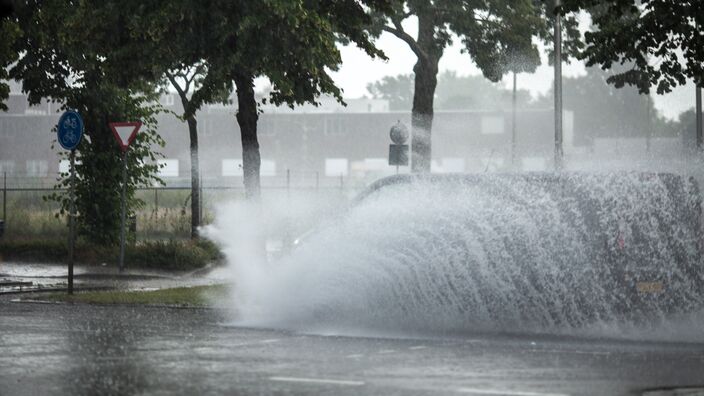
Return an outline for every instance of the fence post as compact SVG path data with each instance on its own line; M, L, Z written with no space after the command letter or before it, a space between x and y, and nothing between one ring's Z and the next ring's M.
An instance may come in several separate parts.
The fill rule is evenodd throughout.
M287 167L286 174L286 184L287 198L291 199L290 198L291 180L290 168L289 170Z
M154 210L156 215L158 215L158 189L156 186L154 189Z
M198 187L199 191L199 203L198 201L199 209L199 223L202 227L203 226L204 210L204 206L203 185L203 181L202 170L199 170L199 183Z

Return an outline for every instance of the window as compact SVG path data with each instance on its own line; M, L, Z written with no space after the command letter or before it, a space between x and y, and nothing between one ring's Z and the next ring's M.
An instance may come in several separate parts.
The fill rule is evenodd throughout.
M485 135L498 134L504 134L504 116L499 116L493 115L491 116L483 116L481 119L481 133Z
M239 176L239 177L243 176L243 161L240 159L223 159L222 162L222 176Z
M276 162L272 160L261 160L260 175L264 177L267 176L276 176Z
M46 177L48 173L48 162L45 160L27 160L26 163L26 173L28 177Z
M341 117L328 117L325 121L325 135L341 135L345 133L343 121Z
M160 167L158 177L179 177L179 159L161 159L157 161L157 162Z
M15 162L11 160L0 160L0 176L5 173L9 174L13 174L15 170Z
M465 172L465 162L464 158L442 158L442 173L458 173Z
M68 160L61 160L59 164L59 173L66 173L70 172L70 161ZM82 162L80 160L76 160L76 165L78 165Z
M325 175L334 177L335 176L348 176L348 159L344 158L327 158L325 161Z
M522 159L522 167L524 171L542 171L546 169L546 159L542 157L527 157Z
M364 171L384 171L389 169L388 160L383 158L364 158Z

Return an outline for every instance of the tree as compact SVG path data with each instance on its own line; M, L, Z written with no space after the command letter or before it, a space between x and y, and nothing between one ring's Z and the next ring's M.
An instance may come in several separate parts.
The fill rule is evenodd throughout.
M463 76L458 76L456 72L448 71L439 74L434 101L436 110L502 110L510 107L511 97L511 92L496 83L492 83L485 78L477 75ZM368 84L367 88L372 96L376 98L389 100L391 110L410 111L412 106L413 88L413 75L402 74L397 76L387 76L376 82ZM530 107L535 105L531 102L530 93L526 90L517 90L517 107Z
M217 64L230 75L236 86L238 103L237 120L240 127L243 150L243 167L245 188L249 198L258 199L260 192L259 170L260 164L259 146L257 136L257 104L254 93L254 79L259 76L267 76L272 86L269 100L275 104L287 104L291 106L308 102L313 104L321 94L329 94L342 101L341 91L335 84L327 70L337 70L341 62L340 52L335 45L340 37L353 42L371 56L384 56L373 46L364 28L372 22L362 5L368 6L377 11L384 9L388 1L370 1L337 0L303 3L282 1L270 2L248 2L242 9L244 15L241 23L249 29L237 32L234 49L224 60L214 59L210 63Z
M248 1L208 0L204 1L186 0L164 3L156 0L136 2L125 1L123 7L132 8L135 22L130 33L134 41L143 43L150 48L147 60L138 67L151 68L162 73L203 62L208 65L199 90L191 95L186 119L205 104L236 88L237 108L236 119L240 128L243 156L244 185L246 197L257 201L260 196L259 168L261 162L257 135L258 103L254 93L254 80L258 77L268 77L272 88L266 101L292 106L305 103L315 103L320 94L329 94L342 101L341 92L328 73L338 69L341 59L336 44L339 40L354 43L372 56L383 56L374 46L365 30L372 20L365 10L387 11L392 0L361 0L304 1L264 0Z
M690 0L685 1L657 0L644 1L636 0L565 0L563 10L568 11L587 10L591 15L593 24L596 29L585 34L586 47L577 57L584 60L588 66L598 65L606 70L612 69L614 65L629 65L628 68L610 76L607 81L619 88L627 84L636 86L642 93L648 93L653 85L659 94L670 92L674 87L685 84L688 79L692 79L701 87L704 76L704 41L701 37L699 26L704 26L704 15L701 11L702 2Z
M178 69L165 71L165 75L171 86L176 90L182 104L183 112L177 116L187 123L189 131L191 172L191 238L194 239L198 237L198 227L200 226L201 210L200 203L202 199L200 195L200 173L198 147L198 131L196 113L191 96L198 95L199 91L202 86L201 82L204 76L207 72L207 66L202 62L197 62L192 65L182 65ZM228 92L226 90L222 95L221 101L226 101Z
M376 15L377 25L375 33L379 34L384 31L392 34L407 44L418 59L414 67L415 81L412 115L412 167L414 171L427 172L430 168L433 113L439 61L445 49L452 41L453 33L462 42L464 52L469 54L487 79L497 81L508 71L516 69L519 65L516 61L518 53L524 61L521 71L535 70L539 50L531 38L549 39L552 13L542 2L530 0L461 1L453 0L407 0L395 7L394 11L390 16ZM574 18L567 18L564 28L568 37L566 55L578 46L578 35L577 24ZM402 22L412 16L417 17L418 29L415 36L406 31Z
M384 76L381 80L367 84L367 91L376 99L384 99L389 101L389 108L393 111L405 110L406 111L411 109L413 96L413 74L400 74L397 76Z
M0 3L0 11L4 14L0 16L0 106L0 110L7 111L7 107L4 101L8 98L10 90L9 85L5 82L9 79L8 67L14 63L18 58L18 54L13 46L20 33L19 27L15 21L9 18L12 9L11 4Z
M158 166L154 163L157 155L151 151L151 145L163 145L163 140L156 134L154 114L159 110L153 103L154 87L142 80L134 78L128 64L110 63L113 47L139 57L138 48L126 46L125 36L120 29L123 21L119 1L101 2L100 6L86 2L77 3L67 0L17 2L13 20L19 32L12 44L13 51L21 55L9 71L9 78L21 80L31 103L37 103L43 98L50 98L63 104L63 109L75 109L83 116L87 139L83 140L78 148L77 183L76 190L78 215L77 222L79 232L92 242L103 244L116 244L119 238L122 155L108 127L109 122L140 118L146 125L131 147L128 159L129 175L127 188L128 208L130 212L142 203L133 196L136 186L159 181L155 176ZM69 203L65 194L54 194L50 197L61 202L63 212ZM63 174L56 187L68 186L67 175Z

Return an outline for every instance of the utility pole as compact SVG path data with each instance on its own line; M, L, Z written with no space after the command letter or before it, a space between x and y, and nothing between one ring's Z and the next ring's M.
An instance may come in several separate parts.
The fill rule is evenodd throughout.
M563 162L564 158L563 151L563 134L562 115L563 111L562 94L562 72L561 63L562 59L561 52L562 43L561 18L559 7L561 6L561 0L555 0L555 9L554 40L554 102L555 134L555 142L554 163L556 171L561 171L564 165Z

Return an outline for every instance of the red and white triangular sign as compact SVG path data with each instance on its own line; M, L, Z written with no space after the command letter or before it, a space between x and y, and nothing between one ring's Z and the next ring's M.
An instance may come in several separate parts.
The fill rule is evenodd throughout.
M129 146L135 138L142 124L139 120L135 122L118 122L110 123L109 125L118 143L123 151L126 151Z

